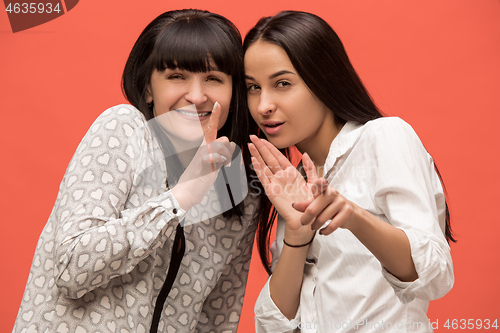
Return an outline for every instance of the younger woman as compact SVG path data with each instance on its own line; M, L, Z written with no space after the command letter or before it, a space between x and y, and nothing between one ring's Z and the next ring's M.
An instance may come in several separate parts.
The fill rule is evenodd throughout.
M164 13L153 20L140 35L128 58L123 75L124 93L132 105L118 105L107 110L98 117L78 147L63 178L54 208L39 239L23 299L13 332L198 332L223 331L236 332L242 305L255 228L255 197L246 196L246 175L240 162L249 163L249 157L239 158L237 147L245 146L249 134L243 82L243 56L241 38L235 26L222 16L199 10L181 10ZM230 207L221 207L220 197L230 197Z
M426 313L429 301L444 296L451 288L454 281L452 261L447 240L452 241L447 208L439 175L430 156L411 127L401 119L394 117L382 117L355 72L337 35L327 23L315 15L301 12L282 12L275 16L261 19L245 38L245 71L249 108L252 116L269 141L252 136L251 152L253 164L267 195L279 214L276 239L272 246L271 276L260 294L255 307L256 332L347 332L380 331L385 328L395 332L432 332ZM303 155L302 165L306 173L302 176L276 148L286 148L295 145ZM260 229L259 242L261 253L266 253L265 245L271 225ZM269 264L264 254L263 263Z

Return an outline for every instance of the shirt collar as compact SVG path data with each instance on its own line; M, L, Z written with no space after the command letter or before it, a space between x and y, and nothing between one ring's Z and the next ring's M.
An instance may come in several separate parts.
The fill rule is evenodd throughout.
M354 146L359 137L360 133L359 128L362 127L362 124L351 121L347 121L344 125L340 131L331 143L328 155L325 161L324 168L323 167L324 173L323 177L327 179L337 159L343 155Z

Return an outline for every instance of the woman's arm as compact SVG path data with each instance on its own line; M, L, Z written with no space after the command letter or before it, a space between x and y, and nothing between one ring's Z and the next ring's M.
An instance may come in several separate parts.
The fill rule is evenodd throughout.
M305 213L301 219L302 224L309 225L315 230L321 229L320 235L329 235L338 228L344 228L350 230L382 264L389 272L402 281L408 282L416 280L418 276L411 256L409 240L403 231L385 222L348 200L340 194L323 179L318 179L315 184L321 191L321 195L308 202L300 202L293 205L297 210ZM328 226L324 224L330 219Z
M145 119L134 107L123 105L107 110L98 118L80 144L66 173L60 189L60 195L54 212L56 221L55 266L56 283L67 297L77 298L119 276L129 273L141 261L166 242L173 242L174 230L187 209L201 201L217 176L217 171L224 162L220 156L230 157L233 149L226 138L216 139L217 126L213 126L206 134L206 142L213 144L211 152L206 145L200 148L173 190L166 190L165 182L166 170L162 169L163 155L154 141ZM220 107L213 111L208 124L217 124L220 111ZM182 201L177 202L174 190Z
M141 178L146 176L146 172L140 172L139 167L141 163L152 162L152 157L147 157L154 153L144 127L147 126L140 113L131 106L121 105L105 111L94 123L80 144L67 170L60 187L60 191L47 229L52 231L55 235L53 239L44 239L45 249L53 254L55 282L63 293L72 298L79 298L88 292L108 282L113 278L128 273L154 249L173 237L173 232L184 212L169 191L162 190L159 183L165 180L158 179L156 185L140 186ZM156 170L158 178L162 174L161 170ZM45 232L40 238L48 238Z
M292 203L312 196L311 189L302 176L277 149L266 141L252 136L252 142L249 146L252 156L252 162L256 172L270 200L286 223L284 239L287 243L294 246L308 244L314 235L314 231L308 226L303 226L300 222L301 214L292 208ZM293 319L299 306L301 286L308 245L297 247L284 245L283 249L269 282L270 297L275 304L288 319ZM306 153L303 157L304 167L310 183L316 179L314 166Z
M372 253L382 263L384 276L393 287L401 301L408 302L416 297L429 300L441 297L449 291L453 284L453 269L449 247L444 237L444 194L432 160L411 127L399 118L383 118L372 124L357 144L366 144L369 148L363 158L371 175L367 178L367 188L374 206L374 213L386 217L387 222L349 201L327 184L325 180L318 180L321 184L323 194L315 199L295 204L295 208L305 212L302 223L309 224L314 219L313 228L318 229L328 220L333 219L320 233L329 234L339 227L349 229Z

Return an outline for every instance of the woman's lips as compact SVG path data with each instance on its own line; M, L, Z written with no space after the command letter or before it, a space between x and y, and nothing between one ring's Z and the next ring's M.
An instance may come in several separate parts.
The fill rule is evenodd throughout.
M265 132L270 135L272 135L276 134L283 128L284 122L264 122L262 123L261 123L263 127Z
M186 119L193 120L201 121L205 119L209 118L212 112L211 111L201 112L203 111L198 112L189 110L177 109L174 110L182 117Z

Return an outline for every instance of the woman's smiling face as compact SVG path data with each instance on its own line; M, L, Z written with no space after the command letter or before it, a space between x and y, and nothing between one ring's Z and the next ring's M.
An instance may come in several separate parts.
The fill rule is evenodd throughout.
M294 67L284 49L277 45L269 42L257 41L247 49L244 60L248 102L250 113L269 141L278 148L284 148L296 145L300 151L306 151L310 145L330 145L332 139L328 132L336 133L333 114L309 89L303 81Z
M216 70L205 72L194 72L168 68L161 72L157 70L153 71L147 93L147 103L153 103L154 115L164 131L176 148L190 146L198 143L202 140L215 102L221 104L221 114L218 129L222 127L227 120L232 93L232 76Z

